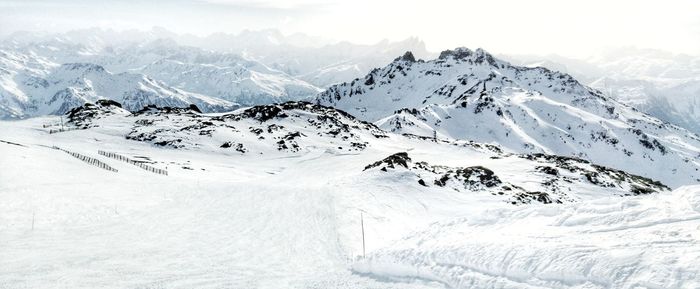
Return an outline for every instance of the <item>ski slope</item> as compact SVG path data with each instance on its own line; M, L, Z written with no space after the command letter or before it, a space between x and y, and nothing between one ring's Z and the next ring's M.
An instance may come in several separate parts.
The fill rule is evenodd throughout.
M569 206L526 208L515 210L492 210L433 224L377 251L368 260L354 264L355 271L374 276L385 276L397 280L423 279L438 282L450 288L700 288L700 273L697 267L700 256L700 189L696 186L679 188L670 194L627 199L600 199Z
M700 187L690 187L643 196L620 197L583 181L573 181L568 190L575 200L564 204L511 204L498 195L416 183L416 175L424 178L430 174L411 168L362 170L368 165L398 151L407 152L414 160L454 167L481 165L491 168L505 181L533 190L544 176L530 172L534 161L515 157L490 158L495 155L477 149L393 135L375 140L359 130L352 133L369 144L365 150L337 149L328 137L312 136L312 128L302 132L310 137L299 139L300 151L293 152L247 145L256 138L240 138L250 150L244 153L218 147L220 134L210 137L182 132L182 136L202 145L178 149L124 138L135 128L134 123L147 118L169 122L177 129L179 115L114 115L96 120L97 127L51 134L41 125L60 121L55 116L0 123L0 288L612 288L694 288L698 286ZM128 163L100 156L98 150L118 153L168 171L168 176L155 174ZM305 113L294 110L290 117L269 120L288 129L303 129ZM53 146L102 160L119 172L106 171L53 148ZM367 259L362 259L360 212L364 215ZM241 127L257 125L257 119L226 123Z
M0 190L2 197L0 219L0 288L362 288L394 288L394 284L386 284L351 274L351 257L341 242L338 228L341 214L355 214L356 210L337 206L332 184L318 181L315 176L331 173L310 162L325 153L316 152L297 157L260 159L233 158L215 154L182 152L153 149L146 145L136 145L125 150L123 142L107 135L96 134L87 139L73 139L70 131L50 140L33 130L3 127L2 139L18 139L26 147L2 143ZM40 145L55 145L97 158L97 149L147 156L153 159L168 160L169 177L153 174L126 163L108 159L102 159L120 171L116 173L91 166L62 152ZM297 165L304 169L289 169ZM412 288L424 288L419 283Z

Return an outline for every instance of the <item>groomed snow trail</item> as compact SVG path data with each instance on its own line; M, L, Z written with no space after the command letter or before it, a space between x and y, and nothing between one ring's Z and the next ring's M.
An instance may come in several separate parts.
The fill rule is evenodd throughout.
M341 243L337 228L333 185L316 179L326 168L314 166L312 161L322 156L324 152L313 152L294 158L255 159L233 163L219 160L220 156L174 152L136 146L126 152L162 160L171 154L177 157L168 160L193 167L192 172L170 163L171 176L154 175L123 162L102 158L107 163L119 169L118 173L105 171L47 147L39 146L33 132L27 132L28 138L4 135L0 139L11 138L28 146L23 147L2 143L0 166L0 288L427 288L434 288L433 284L384 282L351 273L351 257ZM96 158L98 146L79 140L65 140L64 147Z
M355 270L369 275L388 276L399 279L416 278L438 281L452 288L700 288L700 271L697 266L700 259L700 186L681 188L669 194L623 199L602 199L573 205L526 208L515 210L495 210L485 214L433 224L427 230L413 234L378 251L368 261L355 263Z
M50 135L36 129L45 119L22 121L0 123L0 288L395 288L698 288L700 284L700 187L688 187L652 196L620 198L575 192L588 201L573 204L513 206L492 195L419 185L410 171L362 171L365 166L396 152L407 151L418 160L457 166L482 165L493 168L501 177L528 185L527 166L519 159L503 160L468 154L460 148L398 139L375 143L360 153L309 146L299 153L240 154L224 150L162 148L123 139L130 128L128 122ZM130 164L98 155L97 150L111 151L137 159L149 158L155 167L168 170L168 176L153 174ZM53 145L98 159L117 169L118 173L101 169L54 149ZM360 210L364 213L368 260L361 260Z

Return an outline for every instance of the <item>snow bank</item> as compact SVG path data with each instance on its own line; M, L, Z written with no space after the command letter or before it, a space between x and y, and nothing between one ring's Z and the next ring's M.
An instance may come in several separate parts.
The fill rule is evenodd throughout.
M434 280L452 288L696 288L700 287L700 216L700 185L680 188L668 194L626 199L602 199L565 206L529 207L510 211L506 209L434 224L424 231L410 236L380 250L364 261L355 263L353 268L356 272L389 278Z

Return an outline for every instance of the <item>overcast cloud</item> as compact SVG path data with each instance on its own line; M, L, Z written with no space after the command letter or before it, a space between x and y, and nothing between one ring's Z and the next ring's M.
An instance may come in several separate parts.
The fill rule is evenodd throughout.
M424 39L430 50L436 51L457 46L480 47L499 53L555 53L572 56L588 54L594 50L612 46L634 46L642 48L654 48L691 54L700 54L700 1L687 0L651 1L615 0L560 1L550 0L520 1L514 0L462 1L433 0L427 1L371 0L341 1L295 0L287 1L265 0L183 0L161 1L130 0L110 1L67 0L0 0L0 35L6 35L18 30L59 32L75 29L94 27L121 29L149 29L154 26L160 26L176 32L204 35L216 32L236 33L244 29L276 28L287 34L300 32L337 40L346 40L358 43L373 43L383 39L398 40L412 36Z

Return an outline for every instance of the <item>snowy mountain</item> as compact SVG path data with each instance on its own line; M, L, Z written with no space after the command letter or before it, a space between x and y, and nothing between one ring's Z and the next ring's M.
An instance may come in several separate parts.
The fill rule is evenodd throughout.
M194 47L178 45L173 39L159 39L143 43L116 45L88 45L70 42L60 38L55 38L39 42L8 45L12 51L39 55L55 63L92 63L102 66L108 70L119 73L124 72L140 73L179 89L246 105L250 105L303 99L315 95L320 89L304 81L295 78L285 73L268 67L261 63L241 57L237 54L216 52Z
M269 68L257 62L246 60L232 55L220 54L199 54L175 55L148 64L139 70L144 73L167 83L173 83L179 88L200 93L218 98L248 105L282 102L293 100L305 99L321 91L321 89L283 73Z
M60 284L73 288L223 287L246 288L470 288L475 284L483 288L633 288L642 283L665 288L693 288L697 283L699 250L697 232L700 209L698 188L688 187L670 192L662 183L576 158L537 153L514 154L497 145L392 133L333 108L301 101L249 107L226 113L202 114L194 108L150 107L129 113L118 103L105 100L72 109L65 118L65 132L55 132L60 120L55 115L0 123L0 192L4 193L0 218L0 283L8 287L45 287Z
M194 47L178 45L175 41L167 39L161 39L154 41L135 45L111 47L89 57L78 56L79 59L100 64L110 69L143 73L178 88L246 105L262 104L304 99L312 96L319 92L320 88L256 61L246 58L234 53L217 52Z
M373 68L387 65L397 55L409 50L421 57L430 57L434 54L427 51L424 42L416 38L409 38L402 41L392 42L385 40L372 45L359 45L346 42L325 45L317 48L297 47L289 46L277 47L266 53L251 51L246 54L277 69L281 70L320 87L326 87L332 84L339 83L365 75Z
M86 102L94 102L99 99L108 99L121 102L125 109L135 111L146 105L185 107L194 104L206 111L225 111L238 107L234 103L176 89L142 74L124 72L115 74L99 65L88 63L67 63L59 65L44 58L32 55L26 55L9 52L0 52L0 64L3 70L0 102L0 118L21 118L31 116L51 114L61 114Z
M162 28L155 27L147 31L117 31L92 28L57 34L15 33L5 38L0 46L19 51L33 51L37 54L48 56L59 56L58 63L71 62L90 62L102 65L112 71L119 72L140 68L148 64L172 55L212 53L216 55L234 56L245 59L243 66L251 66L249 62L257 62L256 67L266 66L263 71L253 70L265 74L270 69L282 72L289 77L321 87L359 77L369 72L372 68L388 64L396 55L409 50L422 57L429 57L433 55L426 50L425 43L415 37L395 42L384 40L371 45L362 45L345 42L336 42L299 33L284 35L280 31L272 29L255 31L245 30L237 34L217 33L203 37L177 34ZM191 64L215 64L207 61L196 61ZM221 68L222 62L214 65ZM234 67L236 63L227 63Z
M479 142L498 144L512 152L525 153L539 152L580 158L662 181L674 187L700 182L700 139L697 135L640 112L582 84L569 75L538 67L532 68L515 66L495 58L481 49L474 51L465 48L443 51L438 58L430 61L417 60L410 52L396 59L386 67L375 69L363 78L333 86L317 96L317 103L336 107L365 120L373 122L381 128L395 132L450 139L467 139Z
M586 84L601 91L623 103L628 104L662 120L684 127L696 133L700 133L700 114L700 104L696 101L700 93L700 58L696 56L670 53L651 49L619 48L598 53L590 57L579 59L575 59L553 55L542 56L526 55L510 56L506 58L524 66L542 66L569 73Z
M661 119L684 127L696 133L700 133L700 84L700 57L680 54L674 54L656 50L644 49L621 49L592 57L586 60L601 68L606 74L593 81L590 85L608 93L622 102L633 105L641 110Z
M277 155L296 154L314 150L323 150L328 152L362 154L369 150L373 154L391 154L387 157L368 163L360 172L370 178L377 178L379 183L392 182L397 179L417 185L442 190L473 192L492 195L513 204L574 202L599 196L625 196L665 192L669 188L660 182L594 164L584 160L543 154L519 154L505 153L499 146L482 144L466 141L442 141L410 135L398 135L385 132L373 124L362 121L342 111L306 102L293 102L244 108L230 113L211 115L203 114L195 109L149 106L132 114L125 113L120 104L112 102L101 102L96 104L87 104L69 111L66 124L67 128L100 130L105 127L119 126L126 139L148 143L158 147L202 151L226 152L241 155ZM454 151L485 165L464 167L455 167L416 161L406 152L391 153L384 148L394 141L413 147L418 146L433 147L437 150ZM529 172L527 180L520 177L523 171Z
M373 45L359 45L346 42L332 43L301 34L286 36L275 30L244 31L239 34L217 34L206 37L196 37L189 35L180 35L155 27L152 31L118 31L97 29L80 30L57 34L16 33L2 40L0 47L5 59L9 54L28 59L21 64L16 61L4 69L9 71L3 81L2 118L20 118L35 115L64 112L90 96L77 96L82 92L66 90L67 96L56 98L66 101L65 108L61 109L59 104L46 104L44 94L57 92L34 91L23 87L13 75L31 74L27 77L42 79L53 69L62 65L76 63L95 64L114 74L128 73L145 75L144 81L130 80L126 82L148 82L157 81L162 89L149 88L158 93L169 90L177 89L183 94L203 96L175 97L180 99L209 97L207 101L190 101L199 105L211 100L244 105L255 105L309 99L322 91L322 87L364 75L373 67L385 65L390 62L394 55L407 50L411 50L424 56L429 56L424 43L416 38L411 38L398 42L382 41ZM17 72L32 69L21 65L30 65L30 61L39 61L41 67L31 73ZM173 95L167 94L162 104L174 105ZM206 104L202 109L208 111L221 104ZM131 109L131 104L125 102L124 107ZM7 62L12 60L3 59L3 65L8 66ZM109 99L120 100L112 95ZM45 103L38 106L37 101ZM43 105L49 108L39 108Z
M189 38L163 33L164 37L170 38L181 44L199 47L210 50L241 55L308 82L319 87L323 87L365 75L373 68L386 65L398 54L409 50L421 57L431 57L432 53L427 50L424 42L418 38L412 37L399 41L383 40L373 44L365 45L356 44L344 41L339 42L312 36L301 33L286 35L275 29L256 30L245 30L237 34L218 33L202 38Z

